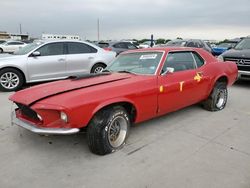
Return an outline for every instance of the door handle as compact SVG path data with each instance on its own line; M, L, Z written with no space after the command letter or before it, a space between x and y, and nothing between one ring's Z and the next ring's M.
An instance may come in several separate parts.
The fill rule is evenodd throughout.
M89 60L94 59L94 57L88 57Z
M65 59L63 58L61 58L57 60L60 61L58 62L65 61Z
M198 75L203 76L203 72L197 72L197 74L200 74Z

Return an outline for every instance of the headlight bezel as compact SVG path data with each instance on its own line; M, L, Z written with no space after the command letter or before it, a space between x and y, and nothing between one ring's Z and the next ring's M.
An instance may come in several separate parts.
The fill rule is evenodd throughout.
M224 62L224 57L221 55L220 54L217 58L219 61Z
M68 117L66 113L62 111L60 111L60 119L66 123L68 123Z

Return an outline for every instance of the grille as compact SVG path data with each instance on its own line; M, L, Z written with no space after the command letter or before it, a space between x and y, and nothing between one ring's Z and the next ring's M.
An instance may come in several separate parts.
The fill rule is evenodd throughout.
M19 108L22 113L23 114L28 117L34 120L35 120L39 121L39 119L36 112L27 106L19 103L16 103L16 104Z
M225 58L225 61L232 61L236 63L238 67L238 70L245 71L250 71L250 59L243 58L239 59L241 58Z

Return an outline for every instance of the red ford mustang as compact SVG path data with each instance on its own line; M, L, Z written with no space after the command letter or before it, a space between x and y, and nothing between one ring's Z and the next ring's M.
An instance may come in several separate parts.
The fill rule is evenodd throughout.
M215 111L222 110L226 105L228 94L227 87L233 84L237 77L237 67L235 63L231 62L220 62L211 55L202 49L184 48L154 48L150 49L143 49L122 53L103 73L88 75L78 75L70 77L68 79L40 85L17 92L9 98L18 106L12 114L12 123L18 125L38 134L70 134L80 132L83 128L87 128L87 135L88 145L91 151L97 154L103 155L119 149L123 146L128 135L128 131L131 124L141 122L182 108L197 103L202 102L204 108L210 111Z

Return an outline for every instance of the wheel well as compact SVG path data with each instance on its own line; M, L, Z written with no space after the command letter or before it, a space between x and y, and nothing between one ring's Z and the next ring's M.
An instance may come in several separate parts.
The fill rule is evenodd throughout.
M110 108L116 106L121 106L125 108L125 109L128 113L130 117L131 122L133 123L135 121L137 114L137 113L136 109L134 105L128 102L116 102L118 103L113 103L108 105L104 107L99 110L98 111L97 113L105 109Z
M222 76L218 79L217 79L216 83L221 82L219 83L224 83L228 84L228 78L226 76Z
M90 72L92 72L94 67L94 66L98 65L102 65L105 66L105 69L107 65L105 63L101 62L98 62L96 63L91 67Z
M24 79L24 83L26 83L26 79L25 75L22 70L19 69L15 67L3 67L5 68L1 68L0 71L6 69L10 68L13 69L14 69L20 72L22 75Z

